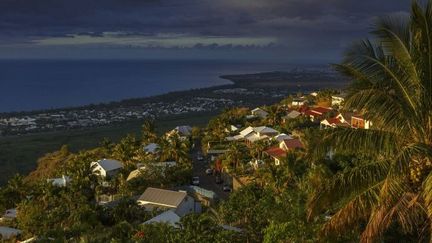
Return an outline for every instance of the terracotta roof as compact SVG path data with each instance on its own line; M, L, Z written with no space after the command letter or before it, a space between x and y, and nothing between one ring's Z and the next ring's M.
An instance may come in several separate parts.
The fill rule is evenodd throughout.
M268 149L265 152L270 156L276 158L282 158L286 157L286 153L288 153L282 149L278 147L272 147Z
M303 148L304 148L304 146L300 140L298 139L287 139L283 141L283 142L288 149Z
M310 110L314 112L314 113L318 113L321 114L321 115L329 112L333 110L331 108L321 107L315 107Z
M326 120L330 123L328 124L335 124L336 125L342 123L338 118L334 117L335 118L330 118Z

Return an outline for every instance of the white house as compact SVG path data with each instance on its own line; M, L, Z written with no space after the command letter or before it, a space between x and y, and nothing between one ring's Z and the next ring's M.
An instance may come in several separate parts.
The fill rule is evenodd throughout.
M16 218L17 216L17 209L15 208L10 209L6 210L4 215L0 218L0 222L5 221L12 220Z
M278 135L279 133L278 131L272 128L264 126L256 127L252 127L250 126L240 131L238 135L231 137L227 137L226 140L229 141L234 141L243 140L247 142L245 143L253 143L260 140L266 139L270 139Z
M291 103L292 106L302 106L306 104L307 104L307 100L306 99L302 97L303 98L294 98Z
M150 211L156 209L166 209L170 210L174 212L181 217L187 214L192 213L196 211L195 200L184 191L174 191L149 187L148 187L142 195L138 198L137 203L145 208Z
M345 100L346 94L344 93L342 93L338 95L334 95L332 96L332 100L331 105L333 106L337 106L341 107L343 103Z
M291 136L284 133L282 133L278 135L273 138L275 140L279 142L281 142L288 139L292 139L292 137Z
M181 137L188 137L192 135L192 127L191 127L187 125L181 125L183 126L178 126L169 132L168 131L168 136L170 136L174 134L178 134Z
M150 154L157 154L159 152L160 148L161 147L157 144L155 143L151 143L147 145L146 144L143 149L145 153Z
M68 183L70 183L71 180L70 177L63 175L61 175L63 176L59 178L55 178L47 179L48 184L49 183L52 183L52 185L60 187L66 187Z
M0 234L2 239L7 240L20 234L21 234L21 230L20 230L13 228L2 226L0 226Z
M258 108L253 109L251 112L252 115L260 118L263 119L267 118L268 114L268 112L264 110L263 109L258 107Z
M177 228L179 227L178 223L180 222L180 218L176 213L171 210L168 210L143 223L144 224L161 223L165 223L172 226L173 227Z
M110 177L116 175L123 167L123 163L119 161L111 159L103 159L96 162L91 162L90 167L92 171L92 173L100 176L103 178Z
M164 173L165 169L171 167L173 167L177 165L177 162L173 161L167 161L165 162L159 162L151 163L147 165L142 165L138 167L138 169L131 171L127 178L127 181L131 180L141 175L143 171L147 170L151 168L156 168L160 169L161 172Z

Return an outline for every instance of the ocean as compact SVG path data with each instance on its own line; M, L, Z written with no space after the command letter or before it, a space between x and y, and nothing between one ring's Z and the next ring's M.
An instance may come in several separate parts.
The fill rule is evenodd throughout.
M152 96L169 92L229 84L230 81L218 78L221 75L251 73L269 71L287 71L296 66L282 63L238 62L219 60L194 61L169 60L165 61L157 60L153 61L147 60L0 60L0 112L25 111L69 107L115 101L131 98L138 98Z

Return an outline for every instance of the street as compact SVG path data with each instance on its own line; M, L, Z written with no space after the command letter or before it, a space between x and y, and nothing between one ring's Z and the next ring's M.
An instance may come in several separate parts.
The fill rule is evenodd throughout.
M225 183L217 184L215 182L215 175L206 175L205 170L211 167L212 163L209 158L204 158L204 160L200 161L197 159L198 155L203 155L201 147L201 143L200 140L195 140L195 146L192 151L193 169L193 176L198 176L200 180L200 184L199 187L215 192L219 198L223 200L228 198L230 192L223 192L223 184Z

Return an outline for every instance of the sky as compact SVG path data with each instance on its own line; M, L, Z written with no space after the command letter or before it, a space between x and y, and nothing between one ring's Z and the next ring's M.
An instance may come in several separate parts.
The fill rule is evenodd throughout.
M409 12L410 0L0 0L0 59L53 58L69 58L73 59L100 58L114 59L118 58L167 59L200 59L283 60L295 62L318 62L337 61L346 47L355 40L367 37L375 18L388 14L405 15Z

